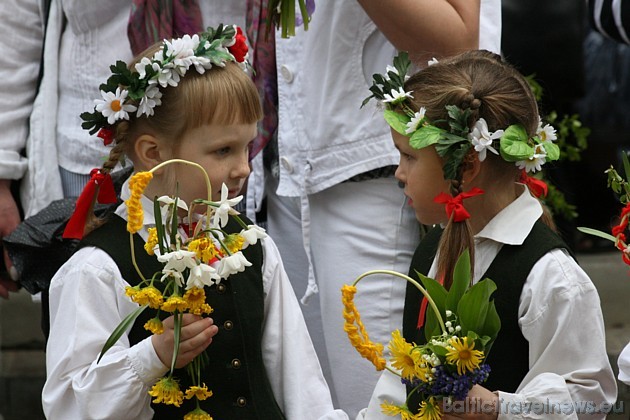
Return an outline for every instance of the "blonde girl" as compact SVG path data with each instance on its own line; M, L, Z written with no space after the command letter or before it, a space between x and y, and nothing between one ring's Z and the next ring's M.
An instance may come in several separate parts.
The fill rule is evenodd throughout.
M47 346L47 379L42 395L45 414L50 419L101 419L204 418L188 398L173 398L168 389L155 390L154 384L168 371L173 357L174 324L172 315L162 321L164 332L143 329L149 317L140 316L129 330L97 361L103 345L115 327L138 306L124 294L141 280L130 261L129 234L125 228L133 207L122 205L105 221L92 218L90 207L97 201L111 199L109 171L126 155L138 174L152 169L170 159L181 159L200 165L207 172L212 189L212 200L231 207L236 202L249 172L248 153L262 114L257 90L245 71L247 47L240 28L222 25L198 35L167 40L143 52L128 68L122 61L112 67L113 75L102 88L102 96L92 113L83 114L84 126L114 145L106 162L93 175L66 230L67 237L83 237L78 250L53 278L50 288L50 336ZM260 231L259 239L242 251L246 261L229 278L217 279L204 289L207 303L215 310L207 317L184 313L176 368L182 368L203 352L207 356L201 372L205 400L200 401L202 411L218 418L313 419L326 415L343 419L346 413L333 410L330 394L274 242ZM153 273L166 267L142 248L149 241L149 229L156 225L152 198L176 194L183 203L208 196L203 172L186 164L173 164L155 171L140 200L145 213L134 239L135 255L141 272ZM193 223L205 223L201 206L190 221L182 218L178 233L184 237L192 232ZM137 189L126 181L120 198L127 200ZM224 228L227 233L238 233L241 228L230 220ZM181 389L186 389L187 374L175 371Z

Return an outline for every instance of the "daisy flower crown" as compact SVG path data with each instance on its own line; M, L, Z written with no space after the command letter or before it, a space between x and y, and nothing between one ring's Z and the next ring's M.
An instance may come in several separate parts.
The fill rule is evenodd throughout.
M406 52L401 52L394 58L393 66L387 66L385 75L373 74L373 83L370 89L372 94L364 100L362 106L374 98L385 105L384 117L387 122L396 132L409 137L411 147L418 149L434 145L439 155L445 159L444 172L445 179L456 179L461 165L471 148L478 152L479 160L484 161L488 152L499 155L507 162L513 162L520 168L530 172L540 171L543 164L547 161L557 160L560 155L559 147L552 141L557 140L556 131L550 124L543 125L539 116L539 125L535 136L529 137L525 128L519 124L511 125L504 130L489 131L485 118L479 118L470 130L468 123L471 109L462 109L454 105L447 105L448 120L429 121L425 114L426 110L423 106L417 111L413 111L412 92L405 91L404 84L409 77L407 73L411 63ZM447 123L448 130L437 126L438 123ZM436 64L438 60L432 59L428 65Z
M125 62L119 60L109 68L113 74L100 87L101 99L95 99L94 111L81 114L83 128L103 139L106 146L113 141L113 127L119 120L128 120L133 112L137 117L154 115L154 107L161 105L162 89L169 86L176 87L192 66L200 75L214 66L224 67L226 62L234 62L247 69L248 48L242 30L235 25L220 25L215 28L210 27L202 34L186 35L180 38L164 41L161 47L151 58L145 56L135 66L135 72L131 71Z

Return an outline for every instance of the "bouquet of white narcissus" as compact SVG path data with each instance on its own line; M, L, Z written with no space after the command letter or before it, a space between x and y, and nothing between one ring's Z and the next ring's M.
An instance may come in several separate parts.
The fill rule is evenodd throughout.
M131 257L142 281L136 286L126 288L126 295L140 306L122 321L103 346L99 360L118 340L146 309L156 310L155 316L145 323L144 328L154 334L161 334L164 330L159 313L166 313L174 315L174 351L170 371L153 386L149 392L155 403L171 404L179 407L183 400L195 398L198 407L185 417L200 419L212 417L200 408L199 402L213 395L199 379L201 370L205 363L205 353L201 353L187 366L193 386L184 391L180 390L177 379L173 375L179 348L182 317L185 312L200 315L211 314L213 310L206 302L204 287L218 284L231 275L242 271L251 264L242 253L242 249L254 244L260 239L266 237L264 229L254 225L246 225L232 207L241 202L241 196L229 200L227 187L223 184L220 202L211 201L212 194L209 179L204 169L195 163L174 158L157 166L150 171L134 173L129 182L130 197L126 202L128 213L127 229L131 236L142 228L144 215L141 198L156 169L172 163L192 165L203 171L208 189L208 199L198 199L187 205L176 197L163 196L154 200L155 227L148 229L149 235L144 247L148 255L157 255L157 259L164 264L163 268L149 277L144 276L137 266L131 240ZM243 227L240 233L228 233L223 230L230 217L235 220ZM197 205L205 205L207 209L205 218L200 217L197 223L192 223L194 213L193 208ZM180 234L179 211L188 211L188 225L184 235Z

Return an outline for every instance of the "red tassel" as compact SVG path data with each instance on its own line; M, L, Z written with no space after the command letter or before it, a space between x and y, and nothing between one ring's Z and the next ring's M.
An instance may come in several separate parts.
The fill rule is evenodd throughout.
M91 178L86 185L77 200L74 211L64 230L63 238L68 239L82 239L87 219L96 191L97 187L100 187L98 192L97 201L102 204L116 203L116 195L111 177L109 173L103 173L98 169L91 170Z
M423 296L421 301L421 305L418 317L417 325L417 329L418 329L422 328L425 322L425 316L428 303L428 300ZM444 279L443 277L437 280L442 286L444 283Z

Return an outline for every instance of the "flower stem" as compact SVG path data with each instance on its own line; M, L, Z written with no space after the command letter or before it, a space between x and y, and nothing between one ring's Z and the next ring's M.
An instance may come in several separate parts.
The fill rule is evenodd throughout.
M142 280L143 282L147 282L146 278L143 275L137 264L136 258L135 256L134 241L133 239L134 233L129 232L130 243L130 247L132 263L136 271Z
M370 275L377 274L387 274L395 276L403 279L410 283L415 287L424 295L435 314L438 320L441 329L443 333L447 332L440 312L435 303L427 291L416 281L408 276L392 270L372 270L364 273L357 277L351 286L356 286L362 279Z
M194 162L189 161L181 159L170 159L159 164L152 168L149 172L153 172L161 168L173 163L181 163L190 165L195 167L201 170L204 176L205 181L207 189L208 201L212 201L212 187L210 182L209 177L205 169L200 165ZM206 220L210 220L211 210L209 206L207 208Z

